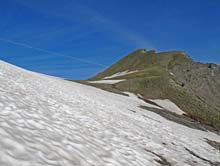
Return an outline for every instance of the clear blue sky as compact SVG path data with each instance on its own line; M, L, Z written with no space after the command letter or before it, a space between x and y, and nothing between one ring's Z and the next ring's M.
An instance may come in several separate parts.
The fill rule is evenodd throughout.
M61 77L76 79L84 79L89 77L104 69L132 51L138 48L155 49L159 51L174 50L182 50L186 52L196 61L220 63L220 0L111 0L107 1L103 0L7 0L0 0L0 58L6 61L31 70Z

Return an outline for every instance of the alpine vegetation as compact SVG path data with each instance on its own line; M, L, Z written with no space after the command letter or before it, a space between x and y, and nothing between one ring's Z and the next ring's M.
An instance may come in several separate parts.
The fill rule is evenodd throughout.
M102 83L107 77L108 80L124 80L122 81L118 81L111 85L103 84L90 84L93 86L99 87L103 89L118 93L122 93L125 91L131 92L137 95L140 95L142 99L147 100L170 100L182 110L186 113L184 115L202 124L210 126L215 130L220 131L220 66L210 63L206 63L206 64L193 61L185 52L179 51L157 52L153 50L148 51L144 49L139 49L130 54L109 68L89 80L94 81L102 80Z

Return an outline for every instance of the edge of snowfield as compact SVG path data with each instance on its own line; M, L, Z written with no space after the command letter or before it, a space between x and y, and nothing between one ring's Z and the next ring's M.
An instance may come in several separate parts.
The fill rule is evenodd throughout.
M210 132L206 132L186 127L167 120L157 114L141 109L139 105L147 105L144 101L104 91L93 87L71 82L65 80L28 71L0 61L0 165L9 166L43 166L41 165L68 166L78 165L87 166L135 166L168 165L175 165L179 166L186 165L200 166L205 165L212 165L220 163L220 152L205 142L207 139L220 142L220 136Z

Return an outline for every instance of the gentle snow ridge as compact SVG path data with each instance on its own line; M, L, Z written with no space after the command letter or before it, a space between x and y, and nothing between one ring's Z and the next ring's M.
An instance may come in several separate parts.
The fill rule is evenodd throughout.
M122 80L101 80L93 81L89 81L87 82L92 83L105 84L115 84L120 82L125 81L124 79Z
M208 161L215 162L220 162L220 152L215 149L205 142L205 138L220 142L220 136L210 132L206 132L189 128L169 121L154 113L142 109L138 106L146 104L142 100L138 100L133 98L114 94L95 88L32 72L21 69L1 61L0 62L0 165L3 166L155 166L160 166L162 161L166 159L170 164L180 166L184 165L203 166L210 165ZM195 156L185 149L187 149L197 155Z

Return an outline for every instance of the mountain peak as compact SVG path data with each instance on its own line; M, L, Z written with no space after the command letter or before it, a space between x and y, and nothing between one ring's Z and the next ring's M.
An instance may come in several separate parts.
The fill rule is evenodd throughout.
M178 63L180 63L191 62L192 60L185 52L181 51L172 51L162 52L158 52L155 50L151 50L147 51L146 49L137 49L122 59L105 71L97 75L94 79L100 79L112 74L125 71L145 70L147 68L155 66L156 67L162 67L166 69L173 66Z
M91 79L89 80L104 80L102 79L124 80L114 84L113 88L107 87L107 90L112 89L112 91L119 91L123 92L126 91L141 95L147 99L169 99L174 102L192 118L204 123L220 128L220 106L219 102L220 96L220 88L219 84L220 76L220 68L213 64L206 64L194 62L184 51L170 51L157 53L155 50L138 49L116 63L106 70L100 73Z

